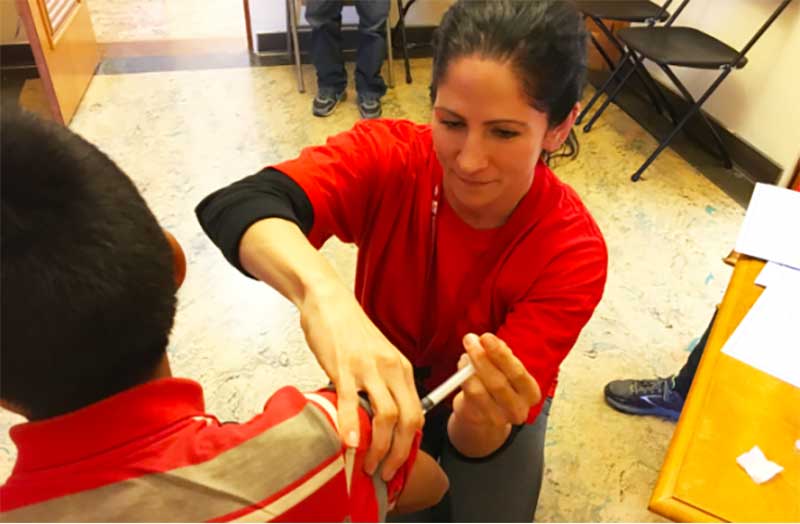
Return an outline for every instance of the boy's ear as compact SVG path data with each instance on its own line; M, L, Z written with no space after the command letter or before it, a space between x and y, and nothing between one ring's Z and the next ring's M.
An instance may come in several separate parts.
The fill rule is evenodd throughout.
M180 288L185 278L186 272L186 260L185 255L180 245L173 235L165 229L162 229L172 250L173 256L175 286L176 290Z
M7 410L20 415L26 418L30 418L27 413L26 410L22 408L14 403L1 398L0 399L0 407Z

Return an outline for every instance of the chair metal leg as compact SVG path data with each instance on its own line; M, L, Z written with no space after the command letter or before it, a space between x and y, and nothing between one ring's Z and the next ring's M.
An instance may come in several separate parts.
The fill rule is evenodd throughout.
M642 71L647 71L642 65L636 67L636 75L654 106L661 115L664 111L657 96L654 92L652 86L648 84L645 78L646 73L643 75ZM603 23L602 19L592 18L592 19L601 31L612 44L617 48L620 53L621 58L621 62L625 56L625 46L620 42L609 28Z
M302 73L302 67L299 47L298 34L298 24L295 0L286 0L288 15L290 25L293 51L299 92L304 94L305 90L304 79Z
M388 68L388 81L389 87L394 88L395 86L394 80L393 57L393 52L391 30L391 22L387 16L386 27L386 44L387 48Z
M640 70L644 79L650 84L651 88L661 101L662 106L666 111L667 115L675 126L679 120L678 114L671 102L666 97L656 81L651 76L646 68L642 67ZM663 116L664 110L660 109L659 111Z
M596 49L608 66L609 70L613 70L617 65L611 59L603 47L599 43L593 35L594 34L590 33L590 39Z
M715 142L718 150L726 168L731 169L733 164L729 153L717 131L707 118L705 114L701 111L698 113L710 131ZM661 68L679 90L685 99L691 104L696 104L696 102L688 90L680 81L671 69L667 66L662 66Z
M661 142L657 148L631 177L631 180L635 182L639 180L642 174L663 150L668 146L671 141L681 130L689 120L700 108L727 76L731 72L731 68L726 68L723 72L698 100L694 104L673 129Z
M589 132L592 126L605 110L616 98L629 78L632 76L635 70L635 65L624 76L619 83L608 96L601 106L594 114L588 123L583 128L583 132ZM620 70L623 66L624 62L620 62ZM636 58L637 63L641 62Z
M405 23L404 20L405 16L405 12L402 0L397 0L399 16L398 25L400 29L405 69L406 83L408 84L412 83L412 78L410 70L410 62L408 54L408 46ZM412 2L410 2L409 7Z
M583 119L588 113L600 97L607 92L608 89L614 81L617 76L623 68L624 60L628 53L626 52L601 87L597 89L590 100L581 112L575 122L576 125L580 125Z
M286 0L285 4L286 4L287 15L286 18L286 30L285 34L286 40L286 52L287 56L291 59L293 50L292 39L292 34L290 21L289 10L289 1L291 0Z

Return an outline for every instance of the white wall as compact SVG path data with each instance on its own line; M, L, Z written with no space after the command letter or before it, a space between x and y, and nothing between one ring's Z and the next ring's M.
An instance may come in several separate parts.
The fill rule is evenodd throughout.
M741 139L749 143L784 168L783 185L787 185L800 153L800 2L795 0L766 32L747 55L749 62L743 69L733 71L702 108ZM741 49L777 6L780 0L693 0L674 24L699 28L735 48ZM684 83L695 98L699 97L718 75L718 71L695 70L684 68L674 68L676 75ZM659 80L671 88L672 82L655 66L649 63L648 67Z
M28 42L25 31L18 14L15 0L0 0L0 45L20 44Z
M250 0L251 21L253 34L281 32L286 30L286 15L285 0ZM438 25L442 15L455 0L417 0L408 13L406 20L407 26L423 26ZM343 23L357 23L358 19L354 7L345 7L343 11ZM299 14L300 25L306 25L304 13ZM394 9L397 0L390 0ZM404 4L409 1L404 0Z
M800 152L800 0L795 0L762 37L748 55L749 63L744 69L733 72L705 104L704 109L729 130L784 168L783 185L787 184ZM781 0L692 0L680 16L676 25L685 25L698 28L737 48L743 47ZM253 34L285 31L285 0L250 0ZM407 26L437 25L443 13L454 0L418 0L408 13ZM694 70L675 67L675 72L697 98L716 77L717 71ZM355 23L357 19L354 8L348 6L343 13L344 23ZM648 65L654 75L666 85L672 86L669 80L658 68ZM306 24L302 12L300 18L301 26Z

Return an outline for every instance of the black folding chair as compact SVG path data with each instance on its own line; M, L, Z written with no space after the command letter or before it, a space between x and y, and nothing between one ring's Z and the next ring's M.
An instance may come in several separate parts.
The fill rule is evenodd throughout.
M626 28L616 33L626 47L626 54L632 57L637 67L641 67L645 58L655 62L675 85L691 107L679 120L673 115L674 128L661 142L658 147L631 177L632 181L638 181L642 174L692 117L698 112L710 131L726 167L732 168L730 156L717 132L699 109L733 70L743 68L747 62L746 55L752 47L793 0L783 0L743 48L738 51L706 33L690 27L675 27L671 24L689 0L684 0L676 12L664 26ZM696 101L669 67L677 66L701 69L719 69L721 74ZM621 80L584 128L587 133L596 120L616 97L635 69L626 71ZM624 61L620 59L620 63L610 77L617 76L624 67Z
M649 28L657 23L666 21L669 17L667 9L673 0L666 0L662 6L647 0L579 0L575 3L586 19L591 19L614 47L619 50L620 56L627 60L632 67L635 63L625 52L625 48L604 21L616 21L634 23L645 23ZM664 96L656 86L654 81L645 68L638 68L635 73L643 86L648 96L659 113L663 113L662 102L668 105L667 100L659 100ZM614 71L619 64L614 62L603 47L590 32L590 39L600 55L609 66L609 70ZM603 93L602 89L597 91L577 118L576 125L580 123Z
M395 29L400 31L400 35L404 61L406 84L412 83L412 78L410 68L410 62L408 52L408 47L406 31L405 18L409 9L417 0L410 0L404 7L403 0L397 0L397 5L399 16Z

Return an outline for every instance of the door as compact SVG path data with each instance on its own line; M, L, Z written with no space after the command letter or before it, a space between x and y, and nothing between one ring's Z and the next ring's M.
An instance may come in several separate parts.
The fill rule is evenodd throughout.
M608 57L615 63L621 58L621 54L618 48L610 42L608 38L588 16L586 19L586 26L588 31L600 47L602 47ZM610 71L609 66L592 41L588 45L588 68L594 70L599 70ZM608 20L604 20L605 25L614 33L621 29L629 26L630 22L624 22Z
M66 125L70 122L93 76L99 60L99 52L87 5L85 0L17 0L18 9L26 30L41 79L54 119Z

